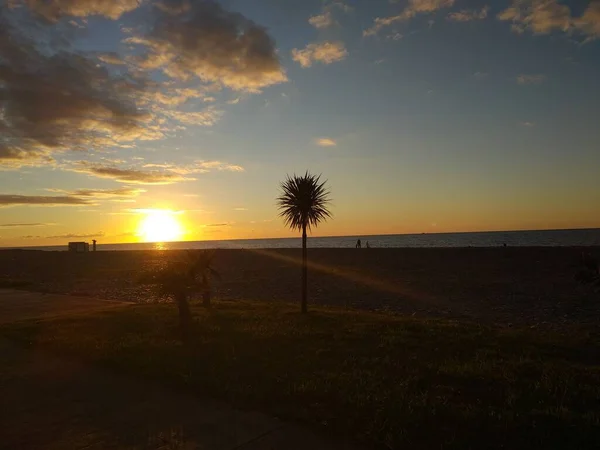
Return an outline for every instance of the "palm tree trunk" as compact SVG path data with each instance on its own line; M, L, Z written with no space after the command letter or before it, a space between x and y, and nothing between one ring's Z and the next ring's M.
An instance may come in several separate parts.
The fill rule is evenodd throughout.
M180 292L175 295L175 300L178 306L179 314L180 329L184 340L188 338L191 329L192 323L192 316L188 301L187 296L185 292Z
M304 315L308 311L307 306L307 277L308 273L307 266L307 242L306 225L304 224L302 228L302 294L301 311Z

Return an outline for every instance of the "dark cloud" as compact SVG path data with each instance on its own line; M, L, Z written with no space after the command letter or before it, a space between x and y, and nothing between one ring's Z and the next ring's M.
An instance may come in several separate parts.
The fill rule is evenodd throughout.
M125 169L109 166L95 165L82 162L76 167L70 170L77 172L89 174L97 177L113 179L119 182L125 183L147 185L162 185L171 184L182 181L193 180L176 173L159 171L145 171L133 169Z
M102 53L97 53L96 56L99 60L107 64L112 65L126 65L127 63L118 53L114 52L106 52Z
M0 227L23 227L21 228L30 227L40 227L52 225L53 224L43 223L7 223L3 224L0 224Z
M23 205L54 206L68 206L87 205L91 204L90 200L84 199L79 197L67 196L40 196L18 195L0 194L0 207Z
M68 234L49 236L45 236L46 239L63 239L84 238L89 238L102 237L106 234L103 232L96 232L98 233L82 234Z
M265 29L239 14L226 11L216 1L199 1L174 0L163 2L161 8L155 8L157 19L150 33L144 36L131 37L127 41L134 44L140 44L146 48L147 54L138 61L139 66L147 70L160 69L171 78L185 80L195 76L206 82L219 84L235 90L246 91L258 91L265 87L286 81L287 78L280 64L274 42Z
M98 15L113 19L117 19L125 13L133 10L143 3L143 0L13 0L14 5L26 5L32 10L49 21L56 21L64 16L83 17Z
M50 158L49 153L57 151L79 150L118 145L140 139L154 139L161 136L153 122L150 114L138 108L138 100L145 88L145 80L126 75L111 75L104 65L98 64L98 60L76 52L72 52L66 47L51 48L36 41L34 32L12 17L0 11L0 165L16 165L30 161Z
M256 92L265 87L287 80L278 58L274 42L265 29L239 14L226 11L215 1L164 0L160 3L137 0L12 0L0 12L0 168L12 169L28 165L55 164L55 153L135 146L140 141L161 139L168 133L190 126L211 126L220 119L222 112L213 107L180 111L178 107L191 100L200 102L224 86L235 90ZM74 39L82 35L87 16L100 16L115 19L145 3L144 12L152 14L147 23L135 29L141 34L130 37L127 42L139 45L129 54L76 51ZM179 181L175 174L141 174L131 170L90 168L91 174L126 182L158 184ZM72 26L69 17L77 19L77 26ZM162 71L170 80L154 72Z
M47 153L49 152L39 149L34 149L28 148L24 149L12 147L8 144L2 142L3 137L0 137L0 167L5 167L9 168L26 166L31 165L39 165L40 163L53 164L55 160ZM9 130L0 130L6 132Z
M112 189L80 189L72 191L68 191L56 189L47 189L50 191L66 194L70 196L90 198L112 198L135 197L144 192L144 189L140 189L125 187Z

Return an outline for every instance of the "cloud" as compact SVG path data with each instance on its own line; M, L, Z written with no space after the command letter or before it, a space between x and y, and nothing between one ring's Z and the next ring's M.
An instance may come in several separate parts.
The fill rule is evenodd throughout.
M461 10L461 11L448 14L447 19L451 21L464 22L486 19L488 15L490 7L485 5L481 10Z
M185 181L194 181L189 175L207 173L213 171L244 172L245 170L242 166L214 160L210 161L199 160L190 164L184 165L178 165L171 163L154 163L144 164L141 168L133 167L124 168L113 165L106 165L90 163L85 161L80 161L64 166L65 170L86 174L102 178L112 179L119 182L137 185L167 185ZM111 190L81 190L67 192L71 195L78 196L86 195L93 197L134 197L145 191L141 189L124 188Z
M124 14L137 8L141 4L143 0L15 0L15 5L25 4L33 11L49 21L54 22L65 16L79 17L96 16L102 16L112 19L118 19Z
M574 19L574 25L578 31L588 36L588 40L600 38L600 1L595 1L590 4L581 17Z
M78 197L70 196L38 196L20 195L0 194L0 207L32 205L43 206L69 206L88 205L92 204L91 200Z
M337 8L341 10L345 13L349 13L353 11L353 7L352 7L347 4L342 0L332 0L329 6L330 9L334 9Z
M196 164L199 168L207 170L229 171L236 172L243 172L246 170L242 166L230 164L219 161L197 161Z
M324 13L310 17L308 22L313 26L318 29L326 28L332 26L335 22L332 15L333 14L329 11L324 12Z
M482 79L483 79L489 76L489 73L485 72L482 72L478 71L473 74L473 77L479 80Z
M194 180L191 178L187 178L178 173L161 171L146 171L134 169L124 169L111 166L106 166L93 164L82 161L72 168L67 169L78 173L82 173L102 178L112 179L118 182L143 185L166 185L184 181Z
M392 16L376 18L372 27L363 31L363 36L367 37L376 35L382 29L399 22L403 22L411 19L419 14L427 14L432 13L438 10L454 6L455 0L409 0L408 4L400 14Z
M217 123L224 113L213 108L210 108L203 111L190 112L172 111L168 112L168 116L186 125L190 125L211 126Z
M206 161L198 160L192 164L181 166L167 165L168 170L181 175L205 173L213 171L245 172L245 169L241 166L237 165L215 160L211 161Z
M556 0L513 0L511 6L497 15L499 20L512 22L512 30L520 34L528 30L534 34L548 34L554 32L574 33L586 36L585 42L600 38L600 1L596 0L589 3L582 15L578 17L572 16L570 8L566 5L560 3Z
M536 125L532 122L528 121L523 121L525 122L521 122L521 124L522 126L530 128L531 127L535 126Z
M156 19L148 35L133 36L127 39L126 43L143 46L146 53L135 61L140 68L148 70L160 69L169 79L186 80L196 77L205 82L218 84L239 91L259 92L263 88L287 81L287 77L281 66L274 42L265 29L240 14L230 12L222 8L217 2L209 0L192 2L170 0L167 8L155 8Z
M313 43L308 45L303 49L292 49L292 59L305 68L311 67L313 63L318 62L325 64L330 64L345 59L348 54L342 41L327 41L322 43Z
M238 208L234 208L235 211L248 211L248 209L247 208L239 207Z
M63 239L84 238L89 238L102 237L106 234L105 233L101 231L100 231L96 233L84 234L72 234L74 233L59 235L49 236L45 236L46 239ZM40 236L35 236L38 237Z
M208 224L202 225L205 227L227 227L232 225L234 223L216 223L214 224Z
M127 63L120 55L114 52L108 52L104 53L99 53L96 55L99 60L107 64L114 65L126 65Z
M336 10L340 10L345 13L349 13L353 10L350 6L339 0L335 0L328 3L325 3L320 14L314 15L309 18L309 23L316 28L319 29L327 28L333 25L337 25L337 23L334 19L334 13Z
M223 112L213 108L196 111L191 104L184 111L176 108L191 101L210 100L219 89L226 87L237 91L258 92L267 86L288 81L279 60L274 42L265 29L239 14L226 11L215 1L163 0L159 8L156 2L141 0L13 0L14 7L0 9L0 168L5 169L52 164L57 153L124 147L129 149L143 141L163 139L170 132L190 126L212 126L221 118ZM144 26L127 30L127 53L79 51L72 40L83 32L68 25L68 17L77 18L77 22L86 23L87 15L116 19L143 4L148 16Z
M20 228L33 227L43 227L52 225L54 224L46 223L3 223L5 224L0 224L0 227L16 227Z
M54 164L54 159L49 154L49 152L40 149L18 148L12 147L8 144L2 142L3 137L0 137L0 169L15 169L26 166L37 166L41 164L50 165ZM0 133L3 127L0 124ZM3 114L0 110L0 116Z
M337 146L337 142L335 140L328 138L318 138L316 142L317 145L323 147L333 147Z
M55 30L53 35L43 34L47 28L29 28L20 26L19 14L8 15L3 9L0 13L0 165L7 167L40 164L51 161L51 153L72 150L87 150L91 148L115 146L141 139L156 139L162 136L155 123L153 115L138 105L139 94L145 90L147 83L143 78L128 77L112 74L94 57L72 51L68 44L62 43L63 36Z
M537 84L541 83L546 80L546 76L542 74L522 74L516 77L516 79L517 83L521 85L532 84Z
M72 191L69 191L57 189L47 189L48 191L65 194L76 197L93 198L116 198L137 197L142 193L147 192L143 189L132 188L126 187L111 189L80 189Z
M570 10L568 6L560 4L555 0L513 0L512 5L498 14L498 18L503 21L510 21L513 23L512 28L515 32L522 33L529 30L535 34L546 34L555 31L561 31L565 32L569 30L571 26L571 21Z

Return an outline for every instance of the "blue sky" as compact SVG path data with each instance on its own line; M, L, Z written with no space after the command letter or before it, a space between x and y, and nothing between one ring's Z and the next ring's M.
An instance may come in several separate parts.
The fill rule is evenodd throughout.
M188 1L7 0L0 18L5 39L0 41L0 205L0 246L57 244L76 237L115 242L139 241L139 223L150 208L173 210L185 231L184 240L289 236L274 207L279 183L289 173L311 170L330 180L334 219L315 231L320 235L554 228L600 227L600 133L597 126L600 101L600 1L512 0L493 2L461 0L357 1Z

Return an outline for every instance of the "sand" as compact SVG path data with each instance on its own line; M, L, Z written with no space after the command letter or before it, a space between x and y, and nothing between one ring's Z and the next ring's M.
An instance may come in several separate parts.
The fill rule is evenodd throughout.
M502 326L559 328L573 326L600 326L600 292L574 281L582 248L547 248L386 249L310 249L309 300L311 304L327 305L465 320ZM138 279L143 272L182 255L177 251L138 251L77 254L20 250L0 250L0 286L19 285L26 289L144 303L158 301L151 288L139 284ZM222 301L251 300L281 302L296 302L300 294L300 250L219 250L214 264L223 279L215 284L215 296ZM587 250L600 257L600 247Z

